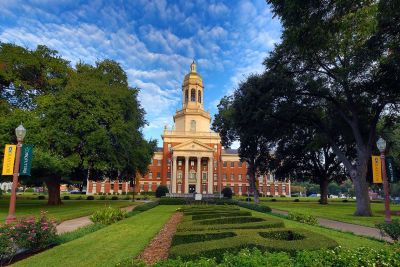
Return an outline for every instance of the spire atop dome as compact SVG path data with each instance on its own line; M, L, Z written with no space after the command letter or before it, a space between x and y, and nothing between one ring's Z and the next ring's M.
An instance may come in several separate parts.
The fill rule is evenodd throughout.
M196 70L196 64L194 58L193 61L191 65L190 64L190 68L191 72L194 72L195 74Z

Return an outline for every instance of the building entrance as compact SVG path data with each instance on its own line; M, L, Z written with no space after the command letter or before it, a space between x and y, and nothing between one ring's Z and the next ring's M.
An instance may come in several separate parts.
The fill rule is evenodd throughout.
M194 193L196 188L196 185L189 185L189 193Z

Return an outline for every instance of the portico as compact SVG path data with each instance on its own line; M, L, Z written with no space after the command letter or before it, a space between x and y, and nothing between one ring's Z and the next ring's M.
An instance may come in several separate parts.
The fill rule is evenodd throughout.
M192 140L178 145L172 148L172 162L171 189L172 193L183 193L185 194L197 192L197 193L212 194L213 192L213 174L212 169L214 149L196 140Z

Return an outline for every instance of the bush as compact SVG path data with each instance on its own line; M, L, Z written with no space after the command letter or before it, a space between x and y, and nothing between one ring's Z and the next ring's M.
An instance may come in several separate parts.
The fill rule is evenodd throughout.
M153 201L155 202L149 202L138 206L133 209L133 212L138 211L142 212L145 211L146 211L155 207L160 204L159 203L158 201L157 201Z
M126 212L118 208L114 208L109 206L109 207L101 209L96 211L90 216L90 220L95 223L99 223L107 225L111 224L123 219L127 216Z
M238 206L249 209L264 213L268 213L271 212L271 208L267 206L263 205L257 205L252 203L242 202L241 201L237 203Z
M270 200L273 202L276 202L278 200L274 198Z
M63 196L63 199L66 200L70 200L70 196Z
M167 187L168 186L163 185L159 185L161 186L158 186L156 190L155 195L158 198L162 198L160 197L166 196L167 193L169 193L169 191Z
M306 215L298 213L293 212L289 212L287 218L290 220L299 221L297 222L305 223L311 225L317 225L319 224L317 218L311 215Z
M392 223L381 223L376 225L376 227L380 230L382 235L385 236L385 235L390 237L393 241L397 242L400 241L400 220L398 219L394 219L390 222Z
M221 194L222 194L224 198L228 198L231 199L233 194L232 191L233 190L229 187L225 187L221 192Z
M295 201L293 202L299 202L301 201L297 198L293 200Z
M86 200L93 200L96 198L94 196L90 195L91 196L87 196Z
M185 199L183 198L176 198L162 197L161 199L160 197L159 204L162 205L185 205L187 203Z
M105 200L108 198L104 195L101 195L99 198L99 200Z
M124 191L120 194L122 195L126 195L128 193Z
M117 196L113 196L112 195L111 200L118 200L120 198Z
M343 199L342 202L346 203L349 202L347 199Z
M32 188L28 188L24 191L26 192L33 193L34 191L34 189Z
M0 226L0 261L13 256L18 250L24 249L36 251L47 247L55 243L56 237L56 221L48 219L45 212L42 212L39 218L29 217L20 219L14 224L5 224Z
M44 200L47 198L45 196L41 195L39 197L38 195L38 200Z

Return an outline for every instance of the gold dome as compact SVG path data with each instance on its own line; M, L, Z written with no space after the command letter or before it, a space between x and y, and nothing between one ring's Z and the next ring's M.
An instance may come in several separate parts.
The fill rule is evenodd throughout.
M190 66L190 72L184 76L183 86L190 84L196 85L195 84L202 86L200 87L203 87L202 77L197 73L196 68L196 64L194 60Z

